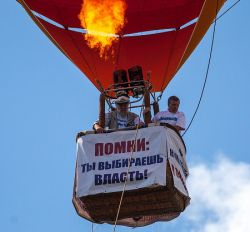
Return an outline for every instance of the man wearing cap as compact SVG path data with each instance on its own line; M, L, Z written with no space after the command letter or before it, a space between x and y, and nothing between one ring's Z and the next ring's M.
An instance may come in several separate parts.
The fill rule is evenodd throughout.
M115 100L116 108L114 111L105 114L105 128L108 127L108 128L113 130L126 128L127 127L134 126L139 124L143 124L138 115L129 111L129 97L126 95L121 95ZM93 126L94 130L98 133L102 133L104 129L100 126L98 121L96 121Z
M185 116L183 112L179 112L178 110L180 102L179 98L175 96L171 96L168 100L168 110L166 111L162 111L157 113L152 120L153 122L158 123L156 122L163 123L167 123L171 125L179 132L182 130L185 130Z

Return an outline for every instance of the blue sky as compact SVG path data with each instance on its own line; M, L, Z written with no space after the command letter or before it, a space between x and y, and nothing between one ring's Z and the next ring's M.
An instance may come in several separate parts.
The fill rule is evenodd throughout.
M0 231L10 232L14 231L25 232L56 231L91 231L91 224L77 216L71 202L75 160L75 136L78 131L90 128L97 115L98 92L82 73L65 57L58 50L45 36L32 21L19 4L14 1L4 1L0 10L1 16L0 25L1 31L0 44L1 48L0 91L1 112L0 117L0 181L1 185L0 198ZM178 219L168 223L159 223L143 228L135 229L139 231L163 231L161 230L204 232L227 230L241 232L250 228L244 215L249 215L248 210L245 214L246 196L250 191L250 154L247 146L250 136L250 109L248 101L250 97L249 84L250 68L250 40L249 15L250 2L242 0L238 5L217 22L215 42L207 85L199 111L190 129L185 136L191 173L188 182L192 199L191 205ZM167 88L161 101L161 110L165 109L168 96L177 94L181 99L181 110L185 112L188 123L198 102L206 71L212 34L210 30L192 55ZM107 225L94 225L95 231L112 231L114 227ZM128 231L133 229L118 226L117 231ZM224 10L236 1L228 0Z

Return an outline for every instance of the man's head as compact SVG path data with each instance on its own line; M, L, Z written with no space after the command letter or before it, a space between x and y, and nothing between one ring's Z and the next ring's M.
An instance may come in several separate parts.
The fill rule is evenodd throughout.
M116 108L119 113L124 114L128 112L129 107L129 103L130 101L128 96L127 95L124 95L120 96L115 100Z
M168 108L169 112L174 113L176 113L178 110L180 102L179 98L175 96L171 96L170 98L169 96L168 103Z

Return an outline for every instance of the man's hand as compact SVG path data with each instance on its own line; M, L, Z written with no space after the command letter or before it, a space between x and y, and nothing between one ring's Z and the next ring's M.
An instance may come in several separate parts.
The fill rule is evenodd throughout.
M104 129L100 126L97 124L96 125L95 123L94 128L97 134L98 133L99 135L99 133L103 133Z
M185 130L185 129L179 126L176 125L174 126L179 133L184 130Z
M77 133L76 138L76 143L77 141L80 137L81 137L85 135L85 132L81 131L82 132Z

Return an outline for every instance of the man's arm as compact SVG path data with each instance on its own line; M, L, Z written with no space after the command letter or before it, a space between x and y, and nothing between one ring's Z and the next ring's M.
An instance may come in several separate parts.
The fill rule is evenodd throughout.
M174 128L175 126L175 129L179 132L183 130L185 130L185 129L179 126L175 125L176 126L172 125Z
M175 127L178 131L179 132L183 130L185 130L186 122L184 113L180 112L177 122L175 126Z
M136 125L143 126L144 124L143 120L140 119L138 115L134 120L134 124Z
M94 122L93 128L96 132L97 133L103 133L104 129L104 128L99 125L97 121L95 124Z
M99 125L99 121L98 120L93 124L93 128L96 132L97 133L103 133L104 129L104 128ZM105 116L105 125L103 126L107 127L109 125L110 117L111 117L111 113L106 113Z

